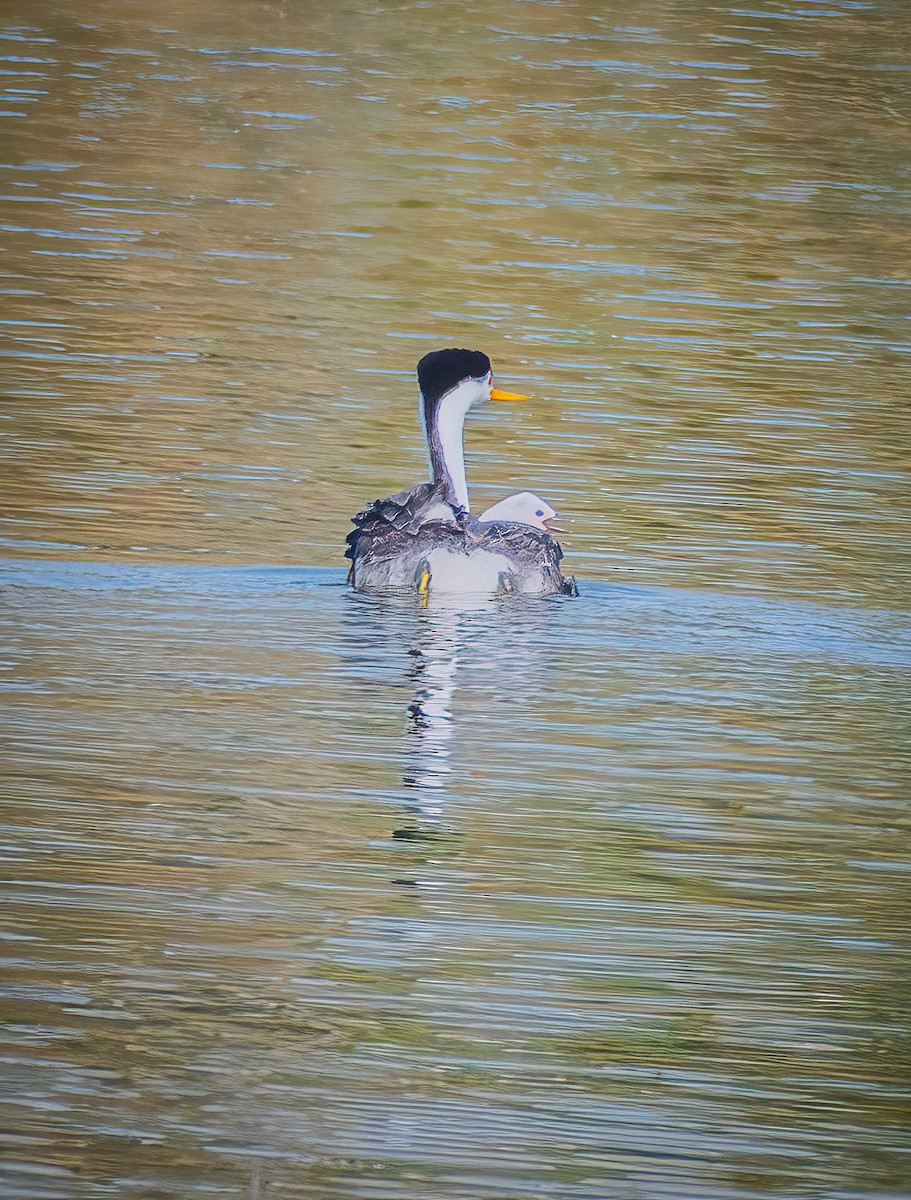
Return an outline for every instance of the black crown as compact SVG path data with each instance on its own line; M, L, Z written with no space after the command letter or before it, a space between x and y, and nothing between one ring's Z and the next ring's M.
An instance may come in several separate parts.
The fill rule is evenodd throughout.
M417 364L417 373L420 388L426 402L433 403L464 380L471 378L484 378L491 370L491 364L487 355L478 351L455 348L449 348L428 353Z

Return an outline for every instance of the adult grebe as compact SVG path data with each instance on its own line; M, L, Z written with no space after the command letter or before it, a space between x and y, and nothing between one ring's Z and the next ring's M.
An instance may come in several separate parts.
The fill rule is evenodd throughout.
M403 588L420 592L479 593L575 594L575 582L560 574L561 548L545 528L513 520L489 519L482 522L470 515L463 449L463 423L471 408L490 399L521 400L526 397L494 389L490 360L482 352L453 348L430 352L419 361L417 371L420 390L420 411L432 476L431 481L414 486L383 500L378 500L353 518L355 529L348 535L346 555L352 560L348 580L357 591Z

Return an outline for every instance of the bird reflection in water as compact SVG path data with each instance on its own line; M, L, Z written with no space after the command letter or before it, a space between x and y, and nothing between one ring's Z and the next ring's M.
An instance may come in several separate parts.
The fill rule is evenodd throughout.
M412 687L412 698L408 706L405 731L403 784L406 811L416 815L418 824L394 831L393 836L410 840L421 840L444 832L445 801L452 772L452 745L455 727L452 706L456 690L461 651L464 647L463 604L459 608L440 604L421 613L421 627L409 652L412 662L409 674Z
M348 642L350 651L358 654L359 677L367 667L379 667L388 682L388 669L401 662L402 650L407 646L410 697L405 711L402 764L402 806L411 819L391 830L397 842L435 843L434 856L446 846L451 853L459 850L462 838L451 811L455 801L453 755L459 726L457 705L460 691L468 686L476 700L492 693L498 706L505 700L510 711L519 711L531 695L540 694L565 599L517 597L432 597L427 605L417 604L414 596L351 596L354 620ZM411 864L422 872L421 878L396 879L396 883L415 886L431 881L423 875L431 861Z

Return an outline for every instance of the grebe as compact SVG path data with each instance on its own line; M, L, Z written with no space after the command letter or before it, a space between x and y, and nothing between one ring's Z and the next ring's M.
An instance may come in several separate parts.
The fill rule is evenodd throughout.
M451 348L428 353L416 367L420 391L420 412L432 478L367 507L353 518L355 529L348 535L346 555L351 561L348 581L358 592L392 588L415 590L425 597L432 591L448 593L477 593L576 594L575 581L560 574L561 548L545 527L490 515L482 522L470 515L463 449L463 423L471 408L489 400L521 400L527 397L494 389L490 359L479 351Z

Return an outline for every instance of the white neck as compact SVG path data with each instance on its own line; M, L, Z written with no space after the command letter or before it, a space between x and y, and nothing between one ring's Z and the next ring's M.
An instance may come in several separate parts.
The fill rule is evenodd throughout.
M450 397L446 397L441 404L438 415L438 430L442 454L445 466L451 480L457 502L462 507L468 510L469 504L463 445L463 426L467 408L461 411L457 405L450 404L450 400L455 398L455 392Z
M456 503L467 511L469 504L463 446L463 431L464 419L472 405L485 398L489 392L489 384L485 391L484 381L470 379L464 381L445 395L436 409L435 429L424 429L432 472L435 468L434 453L435 447L451 483Z

